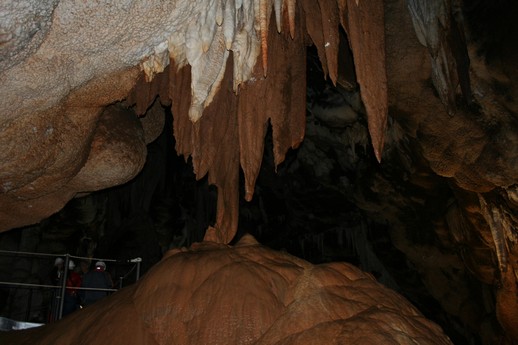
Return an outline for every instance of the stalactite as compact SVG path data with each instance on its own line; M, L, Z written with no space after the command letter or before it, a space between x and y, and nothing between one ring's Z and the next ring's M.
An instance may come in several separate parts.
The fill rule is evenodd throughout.
M296 0L286 0L287 6L288 21L289 21L290 34L293 40L295 38L296 30Z
M218 27L213 37L214 38L210 46L205 53L200 56L192 66L191 72L192 74L191 89L192 95L191 102L191 106L189 110L189 118L194 122L198 121L201 117L205 108L211 103L214 96L218 91L222 81L223 76L225 72L226 64L229 53L226 47L225 39L221 27Z
M221 0L217 0L217 2L216 6L217 6L215 14L215 21L218 26L220 26L223 24L224 16L225 5L226 1Z
M361 97L366 109L368 121L368 126L375 155L380 162L384 143L385 133L387 125L388 104L387 87L387 80L385 62L385 49L384 8L383 1L379 0L358 2L351 0L347 0L347 6L339 6L340 10L347 10L340 14L342 22L346 24L344 28L348 35L355 62L356 73L361 92Z
M280 33L282 29L282 25L283 5L283 1L281 0L274 0L274 9L276 21L277 32Z
M158 45L154 50L154 54L150 56L142 62L141 66L144 72L146 81L151 81L156 74L163 72L166 67L168 66L169 62L168 45L166 41Z
M168 91L169 85L169 66L165 68L164 73L159 73L153 78L152 82L148 80L146 76L143 74L126 99L126 103L131 106L135 106L135 111L138 116L142 116L153 103L157 95L166 102L169 98Z
M203 142L207 139L206 134L210 132L215 132L211 141L200 154L200 156L214 155L211 164L208 168L209 183L218 187L216 223L207 230L204 239L215 242L228 243L232 240L237 230L239 210L239 146L237 112L237 99L233 92L231 67L233 58L229 58L221 90L215 97L213 102L205 111L205 115L200 124L199 141ZM199 156L194 151L194 161Z
M176 36L169 39L169 50L174 58L163 74L153 74L154 80L150 84L143 80L136 85L127 103L136 104L137 113L143 114L159 93L162 103L172 102L177 153L187 156L192 155L195 174L199 179L208 173L210 182L218 186L218 212L216 225L207 233L211 239L229 242L237 229L237 194L231 181L237 185L238 166L231 168L234 157L238 157L245 176L245 200L251 200L261 163L268 120L272 126L274 161L277 167L283 160L288 149L297 147L303 139L305 131L305 96L306 42L303 33L307 29L313 42L317 47L324 72L336 84L339 46L338 26L345 6L326 0L313 1L302 0L298 7L296 1L263 0L252 3L235 0L213 1L209 12L218 18L209 19L204 13L192 21L183 39ZM383 22L377 26L371 23L379 22L380 3L360 5L360 9L350 9L358 4L350 2L347 15L351 24L346 28L350 36L363 100L366 106L372 140L376 156L380 159L386 116L386 84L383 58L378 59L383 47ZM289 32L278 33L283 15L288 17ZM231 96L220 88L230 82L235 94ZM227 104L219 100L217 105L212 105L222 92L228 96ZM262 52L262 68L255 63L260 48ZM185 54L170 50L178 45L186 49ZM276 13L275 24L269 22L273 6ZM228 157L224 155L221 148L222 142L227 143ZM283 73L272 73L264 77L269 69ZM253 83L241 84L252 77ZM163 50L157 50L156 56L161 56ZM219 162L229 163L225 169ZM296 15L303 9L305 16ZM234 58L229 59L229 48ZM268 51L274 52L268 59ZM191 92L186 86L191 84ZM236 125L232 122L235 115ZM210 65L210 71L204 68Z
M383 2L378 0L370 2L354 3L350 0L337 2L321 0L317 2L308 0L301 0L304 11L307 31L317 49L324 75L329 75L335 85L339 74L337 70L338 62L337 58L339 49L338 23L342 24L348 35L353 53L357 78L361 91L361 97L367 111L368 125L376 158L380 161L383 148L385 132L387 124L388 105L384 47Z
M235 0L227 0L225 3L223 15L224 16L222 24L223 28L223 34L225 38L225 45L227 50L230 50L235 37L236 17L236 9Z
M188 86L191 84L191 67L187 65L179 69L175 62L171 60L169 80L169 97L172 101L171 109L173 114L173 121L174 135L176 143L175 149L178 154L183 154L186 158L193 153L193 143L192 124L188 117L188 113L191 102L191 93Z
M339 25L338 8L335 1L323 0L319 0L318 2L320 9L322 26L321 30L323 34L324 42L324 46L321 48L325 51L328 72L330 78L334 85L336 85L338 70L339 34L338 29Z
M495 205L488 204L483 196L479 194L478 196L482 213L488 224L493 238L494 246L496 253L499 266L501 272L505 272L507 270L508 262L508 252L506 243L505 234L504 230L502 226L502 222L503 218L498 209Z
M284 160L284 156L288 149L296 147L301 141L304 135L305 125L305 53L305 43L301 34L297 35L293 41L286 32L277 33L274 25L270 25L268 40L268 45L275 54L270 60L271 69L275 71L284 71L284 73L271 73L266 79L261 77L260 69L257 65L254 74L255 82L243 85L239 95L239 106L240 156L241 165L245 176L245 198L250 201L254 192L255 181L258 175L264 150L264 139L269 119L271 123L273 131L275 165L279 164ZM297 22L300 31L301 22ZM263 102L268 98L268 103Z
M447 111L452 115L456 112L456 101L457 87L460 85L466 103L471 105L472 99L469 72L470 61L467 50L465 38L462 29L462 17L454 14L459 12L460 4L456 1L443 1L425 2L413 0L408 0L407 3L416 34L421 44L427 47L431 60L432 70L431 77L436 90Z
M271 120L274 134L274 149L276 165L281 163L287 150L298 145L304 136L305 118L305 53L305 43L302 35L297 35L294 41L284 33L280 35L274 31L274 26L270 24L268 40L268 44L276 54L271 63L273 70L281 70L290 65L285 74L274 74L265 79L260 76L260 67L256 66L255 76L256 82L244 85L239 95L231 94L224 88L214 93L214 101L203 111L204 115L196 124L192 123L187 115L192 107L191 93L187 85L191 85L192 69L189 65L180 68L173 60L164 73L157 75L151 84L142 79L135 87L127 102L135 105L140 113L144 113L157 95L164 100L171 99L177 152L187 157L191 155L193 159L193 165L197 178L202 178L205 174L209 173L209 182L218 186L218 211L216 224L207 232L207 238L227 243L231 240L237 228L238 176L239 166L230 164L236 157L240 160L247 182L247 201L252 198L255 181L259 172L268 120ZM228 64L235 64L233 59L228 59L222 84L228 86L229 81L234 90L233 78L227 74L232 70ZM223 92L227 101L217 101ZM237 123L227 122L236 117ZM265 97L271 101L267 105L264 101ZM228 145L223 148L222 143L228 141ZM239 136L230 135L235 130ZM231 138L236 138L239 142L233 142ZM235 102L236 107L230 107Z
M306 30L317 50L319 58L323 71L324 77L328 76L328 66L327 59L325 51L325 42L322 30L323 25L322 22L322 17L318 14L320 13L320 9L317 1L311 0L301 0L302 6L305 16Z

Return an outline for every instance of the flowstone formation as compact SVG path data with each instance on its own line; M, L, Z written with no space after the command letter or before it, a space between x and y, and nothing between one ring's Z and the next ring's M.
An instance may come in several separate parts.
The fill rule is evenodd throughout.
M102 302L88 307L67 317L56 323L32 330L0 333L1 343L53 345L67 344L186 344L253 344L257 345L288 344L420 344L452 344L439 327L425 318L405 299L376 282L374 278L345 263L314 265L285 253L270 250L258 244L253 237L246 235L234 247L207 242L195 244L189 249L176 249L168 253L141 281L130 287L122 289Z

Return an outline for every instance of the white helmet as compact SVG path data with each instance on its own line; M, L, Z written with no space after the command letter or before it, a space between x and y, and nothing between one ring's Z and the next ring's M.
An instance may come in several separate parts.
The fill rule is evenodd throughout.
M96 262L95 266L98 267L102 267L104 269L106 268L106 264L102 261L97 261L99 262Z
M69 262L68 266L69 270L72 270L76 267L74 262L73 260L69 260Z
M64 261L61 257L57 257L55 260L54 266L57 266L64 263Z

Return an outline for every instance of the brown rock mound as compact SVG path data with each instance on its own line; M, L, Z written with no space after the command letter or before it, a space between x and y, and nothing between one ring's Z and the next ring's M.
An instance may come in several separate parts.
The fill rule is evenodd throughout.
M0 343L5 344L196 344L415 344L452 344L440 328L426 319L405 299L376 282L372 277L345 263L313 265L285 253L273 251L257 244L250 237L233 247L206 242L194 245L190 250L173 250L137 284L121 290L98 304L84 309L56 323L32 330L11 332L0 334Z

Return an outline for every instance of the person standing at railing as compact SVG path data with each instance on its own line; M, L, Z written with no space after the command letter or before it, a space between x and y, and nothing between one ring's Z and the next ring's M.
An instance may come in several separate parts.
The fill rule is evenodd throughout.
M90 271L84 275L82 285L83 288L105 289L109 289L113 288L113 282L110 274L106 270L106 264L102 261L98 261L95 265L95 269ZM81 290L80 293L82 305L87 306L94 303L108 295L108 291L88 290Z
M80 268L78 272L81 277L82 278L83 278L85 274L89 272L90 268L91 261L90 260L86 260L82 259L84 260L80 260L79 268Z
M63 276L64 270L64 259L60 257L57 257L54 262L54 266L50 274L51 280L53 285L57 285L57 286L61 285L61 280Z
M62 315L65 316L73 312L79 308L80 302L77 288L82 285L82 279L80 275L75 271L75 264L73 260L69 260L69 269L67 277L65 294L64 299L63 310Z
M51 284L57 286L61 286L64 273L64 259L60 257L57 257L54 262L54 266L49 275L50 276ZM52 322L56 320L59 314L60 298L59 289L57 288L52 291L52 295L48 319L48 322Z

